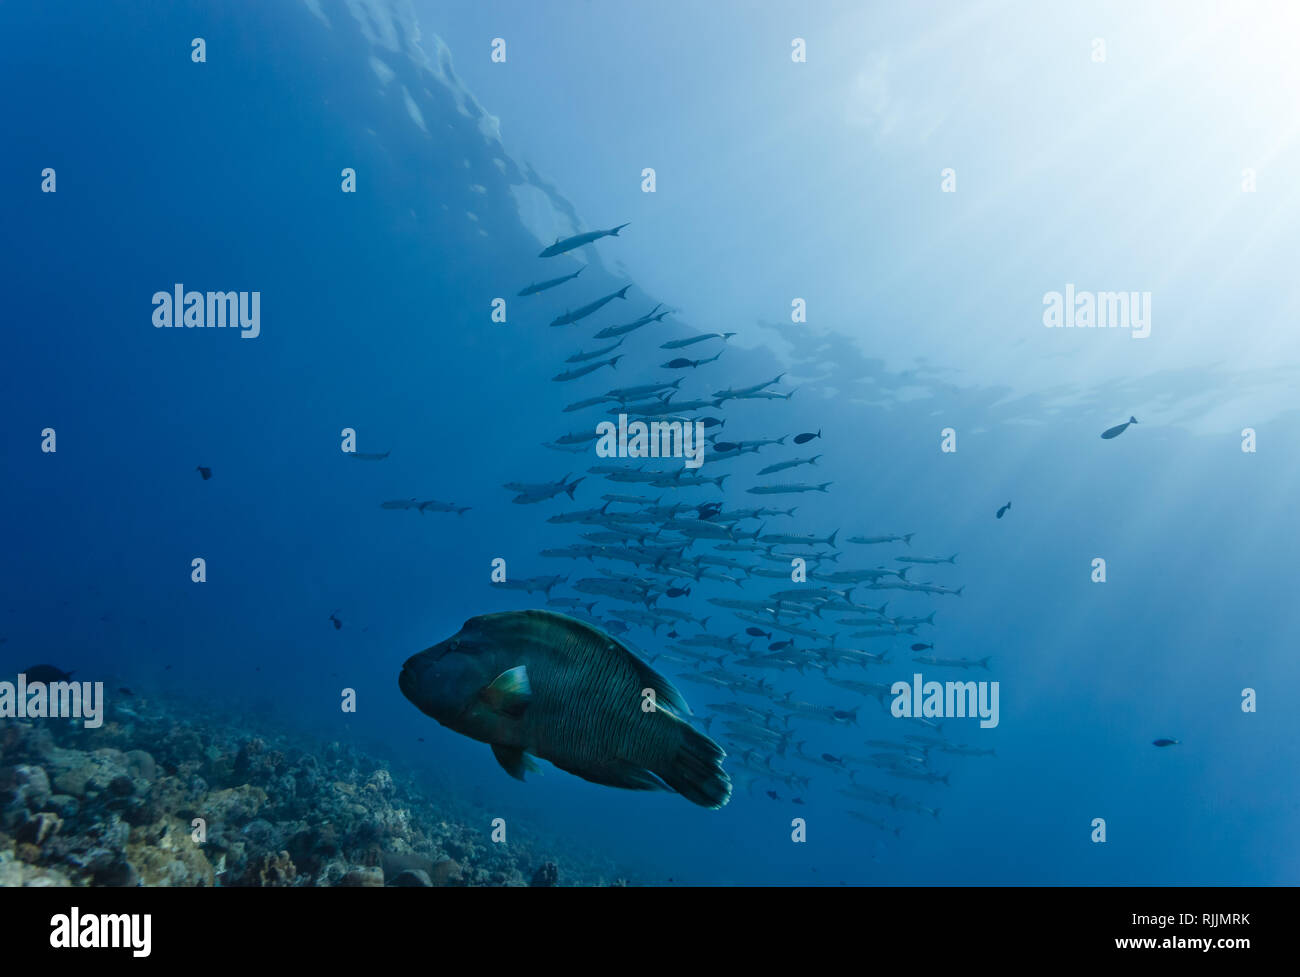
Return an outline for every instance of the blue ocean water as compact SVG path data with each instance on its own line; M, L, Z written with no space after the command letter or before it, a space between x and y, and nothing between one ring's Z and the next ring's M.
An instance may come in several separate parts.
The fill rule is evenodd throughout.
M0 7L6 150L0 157L6 279L2 358L4 672L47 661L178 701L200 697L236 716L389 752L511 821L604 852L639 881L754 883L1255 883L1297 880L1294 555L1296 305L1294 75L1275 46L1285 6L1240 16L1213 6L1135 13L1118 4L1060 16L1023 4L985 8L750 5L443 4L288 0L271 4L73 4L76 32L37 4ZM820 440L717 463L725 488L667 491L665 500L799 508L763 531L839 535L837 568L897 566L897 556L959 557L910 576L964 589L960 596L856 590L852 597L906 616L936 613L933 628L859 645L890 653L890 664L830 673L875 682L959 676L911 662L910 642L934 642L936 655L991 660L974 678L1000 683L999 725L945 719L943 736L997 756L929 755L945 786L864 771L863 781L940 810L938 818L848 800L842 774L776 755L772 765L811 778L805 791L765 782L710 812L672 795L600 788L552 768L522 784L505 776L486 747L435 725L399 693L400 664L481 613L545 605L542 597L492 588L491 561L504 557L513 576L598 576L591 564L543 558L540 550L579 542L578 529L546 518L637 487L589 476L569 499L514 506L502 483L551 481L606 461L543 446L606 415L562 408L610 389L676 377L659 363L718 352L717 339L670 353L659 344L697 331L735 332L719 361L685 372L682 399L781 376L788 400L727 401L723 436L750 440L821 431ZM921 732L811 670L763 673L792 698L859 712L856 726L788 722L811 755L867 755L866 740ZM153 294L185 289L260 291L261 333L153 328ZM1066 289L1152 292L1151 332L1043 328L1043 296ZM643 315L659 302L674 313L628 337L618 366L566 384L550 380L599 328ZM757 597L794 584L746 579L742 587L707 579L671 606L710 617L709 633L744 632L710 597ZM775 479L833 483L828 494L747 495L762 464L820 453L818 464ZM536 257L554 238L629 222L620 235L556 259ZM548 328L551 318L632 282L629 294L578 325ZM462 514L381 510L380 502L417 496L471 507ZM697 715L716 702L780 705L682 682ZM633 628L625 637L649 655L669 650L664 632ZM577 281L525 299L522 286L585 266ZM385 460L360 462L339 450L345 427ZM847 537L907 533L911 544L854 545ZM851 818L850 809L888 820L898 836ZM1111 441L1097 435L1133 415L1140 422ZM44 428L57 431L57 453L40 451ZM356 713L340 710L341 689L356 690ZM807 62L791 61L791 39L806 40ZM43 169L57 172L57 193L41 193ZM206 560L207 582L191 582L193 558Z

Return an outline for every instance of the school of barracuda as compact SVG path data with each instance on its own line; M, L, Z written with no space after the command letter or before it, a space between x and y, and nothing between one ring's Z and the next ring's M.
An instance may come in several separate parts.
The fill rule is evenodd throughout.
M775 405L757 430L731 433L725 409L735 401L788 401L795 391L781 388L784 374L715 390L705 371L715 370L733 332L670 335L672 310L657 304L623 322L590 330L589 342L569 356L552 381L584 381L583 396L564 408L565 415L592 414L590 425L580 428L572 415L547 448L594 457L598 424L615 414L642 421L700 425L706 444L701 468L685 467L680 458L613 458L551 481L506 483L514 503L563 505L546 522L573 527L573 542L540 550L546 561L572 561L575 570L497 581L495 587L544 596L546 608L589 623L680 683L700 688L705 704L688 717L726 750L726 770L741 797L803 805L812 776L836 777L835 790L850 807L873 806L877 814L846 808L846 813L889 836L901 835L901 814L939 817L939 806L906 793L948 787L954 759L994 753L948 740L939 721L890 716L892 664L949 669L988 668L988 661L934 655L935 610L904 615L903 601L943 600L963 594L950 577L958 556L925 556L913 548L914 533L872 531L842 538L840 528L805 531L817 513L807 504L729 508L717 498L770 495L812 500L829 491L833 481L799 476L820 470L825 453L790 452L821 439L821 431L783 431ZM616 299L633 304L627 286L571 310L560 302L549 325L575 327ZM834 754L818 748L819 727L840 727L862 732L860 751ZM540 257L557 257L617 232L627 225L556 241ZM821 678L826 693L804 702L788 687L790 673ZM578 272L528 285L519 296L537 295L578 279ZM760 454L764 465L752 476L741 474L734 458ZM452 504L388 502L387 507L456 512ZM599 370L616 368L622 384L598 394ZM718 347L711 356L672 356L675 350ZM691 397L680 390L688 377L701 392Z

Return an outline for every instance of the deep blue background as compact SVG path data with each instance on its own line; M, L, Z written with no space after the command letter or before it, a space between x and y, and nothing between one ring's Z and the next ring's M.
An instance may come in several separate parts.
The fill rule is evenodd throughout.
M619 369L566 385L548 380L600 325L629 320L659 300L685 310L718 297L632 292L586 326L546 329L554 314L628 280L598 263L566 290L514 300L524 283L574 270L576 257L541 262L512 185L563 213L566 184L585 184L582 162L551 164L546 185L480 129L477 109L403 53L372 47L342 3L321 0L330 28L299 4L68 4L76 26L55 27L53 7L0 7L4 304L0 345L1 656L8 671L42 660L123 681L154 696L209 697L256 726L261 712L326 739L349 738L425 766L495 813L599 849L649 878L702 881L1294 882L1296 819L1295 411L1250 412L1206 428L1143 418L1200 382L1193 371L1144 401L1142 369L1120 358L1070 375L1071 408L1051 388L1012 390L999 379L948 373L944 346L910 373L889 362L892 319L923 314L964 335L982 323L956 296L903 277L897 309L841 310L811 331L681 315L631 338ZM940 614L932 635L941 653L992 658L1003 710L998 730L961 729L954 739L997 748L997 759L953 758L951 788L887 782L942 809L940 820L900 814L900 841L848 819L833 777L815 772L804 809L739 793L722 812L699 811L675 797L600 789L552 769L519 785L500 772L486 748L436 727L398 694L395 675L405 657L451 634L471 615L535 602L489 588L489 560L503 555L517 577L573 570L535 555L575 535L543 520L568 502L514 507L501 482L551 480L594 462L540 447L595 415L559 411L581 397L658 377L659 343L690 328L742 333L690 395L788 372L794 399L729 405L727 434L758 438L822 428L820 480L835 480L830 496L804 497L788 532L914 533L913 554L961 556L933 578L967 586L962 598L894 598L893 611ZM262 336L152 328L150 297L174 284L262 292ZM586 226L635 221L623 237L669 235L632 169ZM999 326L982 343L1044 342L1037 297L1067 280L1026 273L1020 337ZM896 732L869 700L858 730L808 729L810 747L863 753L862 737ZM672 267L702 262L687 234L631 271L633 281L673 281ZM767 289L770 274L710 252L723 292ZM464 516L381 511L379 502L413 495L473 506ZM808 678L785 678L801 697L848 707L853 696ZM341 428L358 429L361 451L393 451L384 463L355 462L338 451ZM789 198L805 176L751 195L754 212ZM959 268L969 280L1008 272L993 253ZM638 491L588 479L574 505L595 504L600 491ZM1144 422L1113 442L1096 435L1133 412ZM757 504L740 475L723 498L735 506ZM1239 452L1241 426L1260 428L1260 453ZM1238 704L1244 687L1258 689L1260 712L1244 716ZM508 324L487 318L495 296L510 297ZM958 429L959 452L939 453L939 430ZM792 816L808 818L808 843L789 842ZM1093 556L1109 562L1109 583L1088 581ZM339 712L342 687L358 690L358 714ZM1109 842L1089 843L1092 818L1107 818ZM338 191L345 166L359 171L359 193ZM208 63L190 63L192 36L207 39ZM553 130L563 145L566 101L555 98ZM605 120L612 134L636 130L631 113ZM868 676L882 682L912 674L904 655L898 667ZM189 582L192 557L207 559L208 583ZM38 451L44 427L58 430L58 454ZM39 193L40 171L57 169L58 193ZM377 53L397 77L384 86L369 63ZM1223 387L1249 393L1252 376L1227 374ZM784 454L731 463L749 474ZM1031 229L1046 218L1027 209L1009 219ZM418 104L425 130L409 117L399 86ZM603 261L619 260L622 239L600 244ZM692 705L722 700L683 684ZM859 227L864 258L882 243ZM1157 735L1184 741L1168 751L1150 747ZM1082 345L1129 338L1070 334ZM511 104L493 105L508 132ZM424 22L424 50L440 24Z

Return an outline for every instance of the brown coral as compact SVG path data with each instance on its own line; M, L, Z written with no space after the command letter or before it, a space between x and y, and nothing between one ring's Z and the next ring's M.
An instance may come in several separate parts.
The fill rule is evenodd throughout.
M298 873L287 851L282 851L275 855L264 855L256 867L257 880L256 884L262 886L288 886L293 884L297 877Z

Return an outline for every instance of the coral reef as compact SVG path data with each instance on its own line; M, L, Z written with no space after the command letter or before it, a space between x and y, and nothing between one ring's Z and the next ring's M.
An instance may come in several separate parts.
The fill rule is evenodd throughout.
M556 843L516 836L509 845L491 843L486 828L471 828L459 803L349 745L315 743L300 734L235 727L228 718L177 705L174 713L154 703L118 711L93 732L68 721L0 720L0 886L417 886L623 884L626 872L600 858L567 852Z

